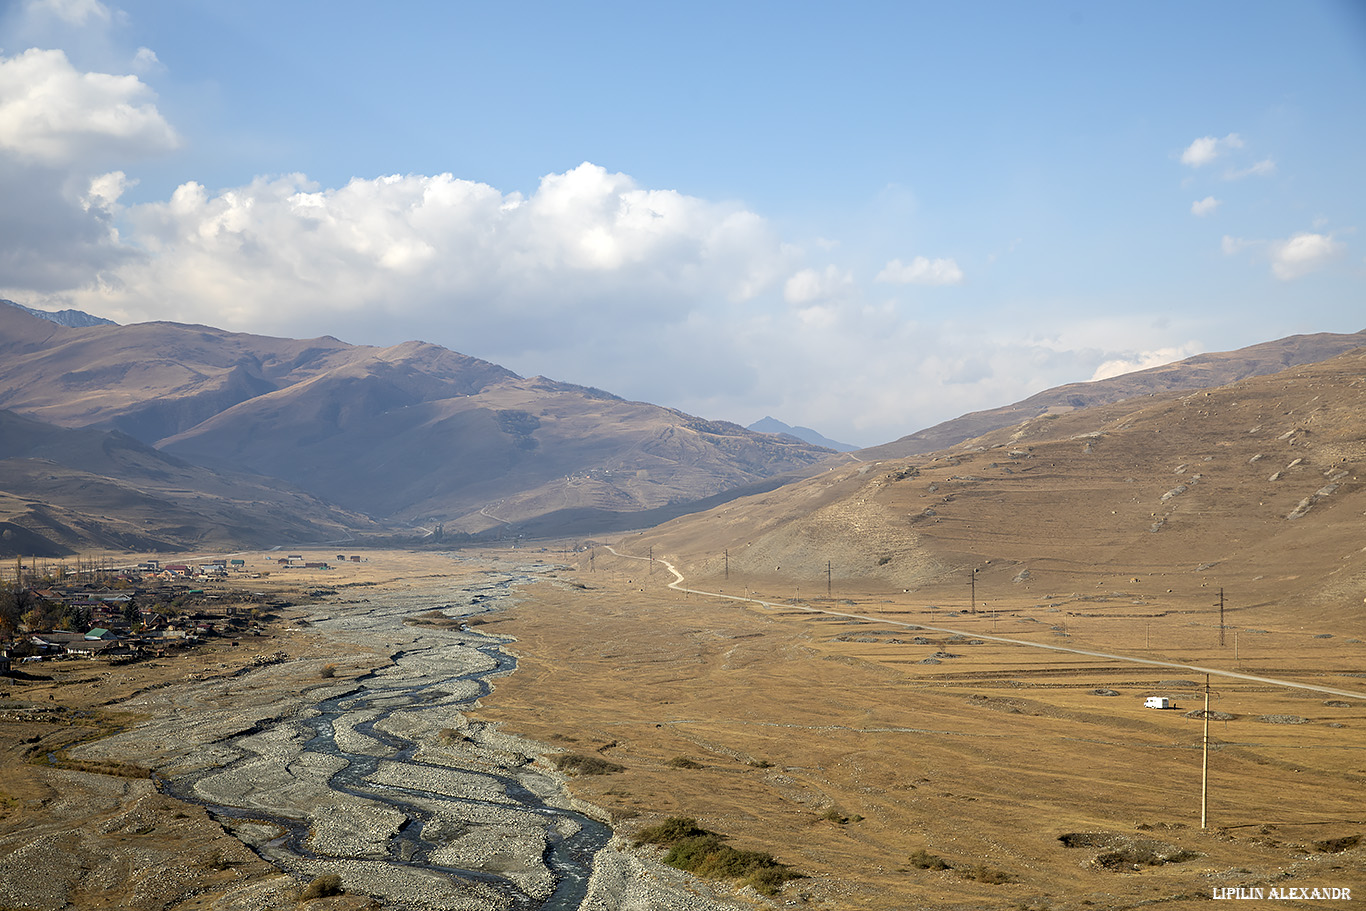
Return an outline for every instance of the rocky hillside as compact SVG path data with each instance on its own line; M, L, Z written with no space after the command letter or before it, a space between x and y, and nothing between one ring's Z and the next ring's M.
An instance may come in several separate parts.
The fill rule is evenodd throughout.
M730 585L752 583L824 593L828 565L836 585L891 593L912 590L959 607L968 607L973 569L980 605L1064 601L1171 604L1185 598L1207 611L1223 588L1245 609L1293 602L1302 617L1322 614L1366 632L1366 523L1366 485L1366 348L1327 360L1206 390L1035 417L935 454L865 463L669 523L641 539L658 553L678 554L693 579L723 578L723 555Z
M911 434L889 443L862 450L863 457L876 459L897 458L944 449L993 430L1044 414L1059 414L1146 396L1162 395L1225 385L1242 379L1274 373L1299 364L1314 363L1366 345L1366 331L1352 334L1323 333L1293 336L1232 351L1204 354L1158 367L1093 382L1067 384L1044 391L1016 403L994 409L970 413Z

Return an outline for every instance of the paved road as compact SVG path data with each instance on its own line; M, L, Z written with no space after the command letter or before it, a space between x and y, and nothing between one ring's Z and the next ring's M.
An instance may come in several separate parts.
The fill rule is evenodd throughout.
M689 588L683 585L684 577L669 561L655 558L676 577L667 587L681 592L755 604L765 607L794 610L903 627L910 629L935 631L1006 644L1029 647L1137 664L1176 669L1357 699L1366 699L1366 693L1252 675L1228 670L1101 652L983 634L976 632L889 619L882 617L835 611L782 602L775 602ZM651 558L621 553L608 545L608 550L619 556L644 560Z

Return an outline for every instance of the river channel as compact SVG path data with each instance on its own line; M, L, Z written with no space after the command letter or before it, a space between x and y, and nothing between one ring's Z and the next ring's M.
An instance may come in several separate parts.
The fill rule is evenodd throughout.
M305 879L335 872L348 891L367 893L399 911L514 909L561 911L583 907L595 857L611 840L611 829L575 808L559 780L532 762L545 748L467 720L461 712L489 693L492 679L515 671L516 660L505 648L509 640L446 624L410 622L417 615L469 618L504 606L539 567L532 566L337 592L290 635L327 637L329 661L342 669L352 662L382 666L355 679L329 678L321 657L255 667L143 696L143 702L175 700L158 720L100 743L101 751L136 752L155 761L163 792L204 806L229 830L266 860Z

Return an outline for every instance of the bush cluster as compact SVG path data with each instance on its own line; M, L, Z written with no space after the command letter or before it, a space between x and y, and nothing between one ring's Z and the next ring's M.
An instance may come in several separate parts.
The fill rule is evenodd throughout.
M917 869L934 870L945 870L950 868L950 864L942 858L928 853L923 849L919 849L910 856L910 864Z
M624 767L620 765L599 757L588 756L576 753L569 752L554 755L550 758L551 763L557 770L584 775L601 775L624 771Z
M645 830L637 836L636 843L661 845L669 849L663 861L668 865L707 878L740 880L765 896L777 895L786 881L803 877L800 873L777 861L772 855L762 852L738 850L724 843L725 836L700 828L695 819L686 817L671 817L661 824Z

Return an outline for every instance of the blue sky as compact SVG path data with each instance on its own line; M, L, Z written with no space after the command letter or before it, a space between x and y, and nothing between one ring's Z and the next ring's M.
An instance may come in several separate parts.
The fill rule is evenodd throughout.
M970 410L995 407L1048 387L1298 333L1365 329L1366 12L1353 3L980 3L522 4L19 0L0 6L0 295L48 310L72 306L126 322L164 318L272 335L328 335L371 345L420 338L509 366L743 424L768 414L858 445L881 443Z

